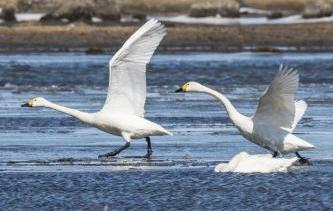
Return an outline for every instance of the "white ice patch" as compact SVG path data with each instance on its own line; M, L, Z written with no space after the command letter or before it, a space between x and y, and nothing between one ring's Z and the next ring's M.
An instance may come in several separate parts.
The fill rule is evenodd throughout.
M271 11L269 10L263 10L254 8L246 7L241 7L239 11L242 14L255 14L266 15L271 13Z
M91 21L94 23L99 23L103 22L103 20L97 17L92 17Z
M301 15L294 15L286 17L275 19L269 19L265 17L251 17L231 18L227 18L218 16L206 17L198 18L185 15L170 17L148 17L150 18L154 18L160 21L187 24L196 24L219 25L253 25L276 24L295 24L306 23L329 22L333 22L333 16L319 18L315 18L303 19Z
M16 16L16 20L19 22L25 22L29 21L36 22L40 21L40 19L46 14L38 13L19 13L14 16Z
M250 155L245 152L241 152L232 158L229 163L224 163L218 164L215 168L215 172L227 172L250 173L262 173L283 172L287 172L289 167L293 166L298 159L296 157L292 158L272 158L272 155L268 154L260 155Z

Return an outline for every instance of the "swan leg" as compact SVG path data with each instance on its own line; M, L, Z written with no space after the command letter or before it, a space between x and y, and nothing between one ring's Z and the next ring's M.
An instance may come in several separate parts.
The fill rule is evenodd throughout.
M276 151L275 150L272 156L274 158L275 158L280 154Z
M146 137L147 147L147 152L145 156L144 157L148 159L151 157L153 150L152 152L152 147L150 139L150 137Z
M297 152L295 152L296 155L299 159L299 163L303 165L309 165L310 163L310 161L306 158L305 158L302 156Z
M99 155L98 158L105 158L112 157L117 155L122 151L129 147L130 146L130 142L126 142L126 144L122 146L117 148L113 151L105 154Z

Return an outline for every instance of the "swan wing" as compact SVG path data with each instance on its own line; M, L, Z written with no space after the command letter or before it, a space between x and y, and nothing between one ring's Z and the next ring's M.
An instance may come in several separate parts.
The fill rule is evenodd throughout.
M290 130L290 132L294 132L293 131L296 127L298 123L302 118L307 108L307 103L305 101L301 100L300 101L296 101L295 104L295 114L294 121Z
M278 73L274 79L271 84L266 90L261 98L260 98L255 115L253 117L254 124L270 125L291 130L297 123L295 124L296 120L298 122L301 117L301 113L297 114L296 109L295 98L295 93L298 88L299 84L299 76L296 70L290 69L281 65Z
M130 37L124 44L120 50L118 50L109 63L109 76L110 74L109 83L108 94L104 105L103 110L117 112L124 112L128 114L132 114L143 117L144 113L144 106L146 98L146 66L149 62L154 52L165 35L166 31L163 25L156 20L152 19L147 22Z
M291 133L293 132L296 127L298 123L302 118L307 108L307 103L305 101L301 100L300 101L296 101L295 104L295 115L293 124L291 128L287 128L281 127L283 129Z

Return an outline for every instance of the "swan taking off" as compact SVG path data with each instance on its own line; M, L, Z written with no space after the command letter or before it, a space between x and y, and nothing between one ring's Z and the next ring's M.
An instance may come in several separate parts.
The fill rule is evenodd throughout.
M147 151L146 158L150 158L152 151L150 136L173 135L159 125L144 118L144 106L146 98L146 66L149 62L155 50L166 33L165 27L156 20L150 20L139 29L127 40L119 51L114 55L109 64L109 85L107 97L104 106L99 112L93 113L87 113L61 106L50 102L40 97L35 98L22 105L22 107L47 107L72 116L84 122L105 132L122 137L126 143L122 146L109 153L98 156L101 158L115 156L125 149L129 147L131 139L138 139L145 138L147 143Z
M304 101L295 101L295 97L294 95L299 85L299 76L296 70L290 69L281 65L278 73L269 87L268 87L259 101L256 112L252 117L247 117L239 113L231 103L223 94L204 86L196 82L190 82L186 83L179 89L175 92L195 92L206 93L212 96L221 102L224 106L233 124L238 128L240 132L245 138L258 145L273 152L273 158L280 154L295 153L302 163L308 163L306 159L299 155L298 151L306 150L314 148L313 145L292 134L293 131L305 112L307 105Z

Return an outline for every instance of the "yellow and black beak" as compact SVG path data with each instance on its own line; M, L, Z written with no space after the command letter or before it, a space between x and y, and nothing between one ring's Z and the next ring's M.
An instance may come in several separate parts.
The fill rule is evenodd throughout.
M29 100L28 102L21 105L21 107L32 107L32 100Z
M182 92L186 92L187 90L186 89L186 85L182 85L180 88L175 91L177 93Z
M175 90L175 93L183 92L182 87L178 88L180 89Z

